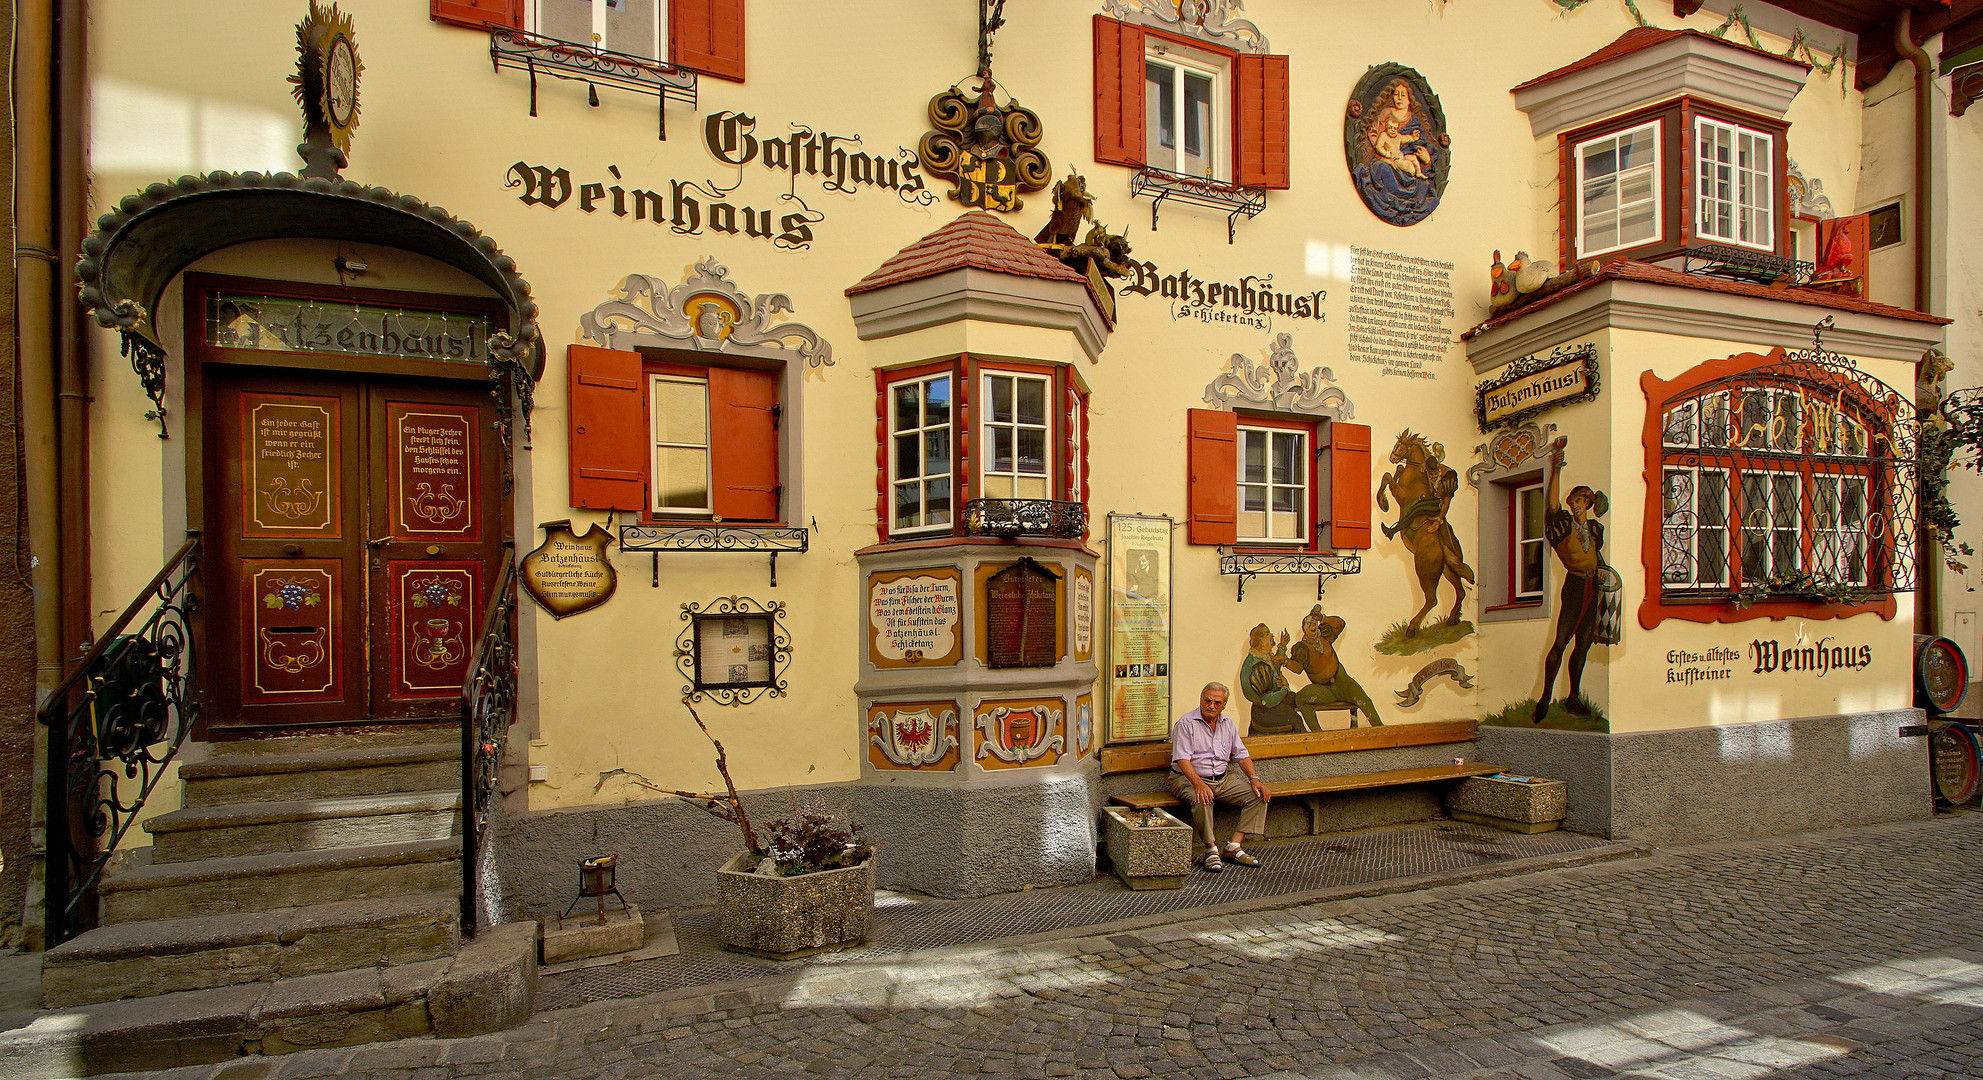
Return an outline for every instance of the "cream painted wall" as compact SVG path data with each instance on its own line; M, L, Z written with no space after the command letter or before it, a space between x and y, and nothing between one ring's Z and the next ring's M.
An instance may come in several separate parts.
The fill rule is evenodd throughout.
M567 508L564 347L578 339L577 322L631 272L674 283L694 261L713 255L746 293L789 293L796 319L832 343L836 363L790 379L789 517L815 528L810 553L781 558L773 591L762 555L664 555L661 588L649 587L646 555L616 555L621 591L607 607L559 622L532 614L538 716L530 756L549 776L529 789L535 809L655 798L626 775L684 789L718 784L708 748L678 703L682 682L671 657L683 605L736 593L789 604L791 695L740 708L698 707L728 749L738 784L754 788L857 778L863 743L853 689L863 648L846 630L863 601L852 552L874 541L874 365L905 360L902 347L859 342L842 291L893 253L957 216L957 204L911 205L887 190L825 191L817 178L719 164L703 146L701 121L727 109L752 114L761 138L808 126L890 158L922 136L928 98L975 68L973 6L910 0L845 7L793 0L751 0L748 83L701 79L699 108L669 107L669 141L655 139L654 101L603 88L589 109L583 85L543 80L533 120L522 72L491 73L485 35L429 22L418 3L347 0L365 69L350 178L425 197L497 238L532 285L551 352L517 500L519 522L606 520ZM1328 291L1324 321L1277 318L1271 330L1174 320L1161 297L1121 297L1119 325L1099 364L1074 361L1093 390L1091 505L1098 545L1108 511L1185 515L1185 415L1234 353L1263 361L1275 333L1289 333L1303 369L1328 367L1372 433L1379 465L1404 427L1444 444L1448 463L1463 471L1480 437L1472 425L1471 370L1456 340L1430 381L1390 379L1348 358L1349 249L1364 247L1453 262L1454 335L1486 317L1487 269L1494 249L1555 256L1555 152L1534 140L1506 88L1593 51L1632 25L1623 5L1601 1L1566 15L1547 1L1406 6L1373 20L1361 6L1258 0L1245 11L1291 59L1294 188L1276 192L1229 246L1223 214L1169 204L1152 232L1149 201L1127 195L1127 170L1092 162L1090 19L1100 4L1012 0L996 48L1000 82L1043 117L1056 177L1081 171L1096 194L1096 218L1130 237L1136 257L1210 281L1269 274L1280 292ZM293 169L299 128L287 84L301 4L104 0L92 7L93 187L100 204L186 170ZM1376 655L1371 643L1419 605L1403 545L1378 537L1360 576L1330 583L1323 606L1350 623L1338 649L1390 722L1476 717L1492 693L1527 696L1547 624L1499 625L1453 646L1404 658ZM1437 212L1409 230L1382 223L1356 199L1342 156L1341 109L1366 66L1388 60L1416 67L1440 96L1452 137L1452 178ZM100 524L99 596L129 595L165 546L161 445L139 417L145 405L107 337L101 342L93 467ZM572 180L667 191L670 179L735 190L732 202L789 213L788 193L824 215L809 250L786 251L747 236L686 235L606 213L525 205L504 178L514 162L570 169ZM1312 578L1258 578L1238 605L1212 551L1178 535L1175 568L1174 698L1182 709L1202 682L1234 680L1250 625L1295 630L1314 601ZM1860 143L1856 95L1817 75L1793 105L1792 153L1840 204L1850 202ZM1573 436L1571 483L1593 470L1609 479L1621 510L1637 486L1635 454L1612 453L1601 422L1564 412L1549 417ZM1479 698L1440 679L1410 714L1390 704L1413 670L1449 656L1483 678ZM1030 237L1050 206L1043 191L1008 221ZM1460 537L1475 536L1475 503L1464 492L1451 514ZM1598 404L1616 421L1635 389L1624 379ZM1040 336L1015 333L998 348L1039 349ZM124 511L130 531L101 524ZM540 535L519 530L520 551Z

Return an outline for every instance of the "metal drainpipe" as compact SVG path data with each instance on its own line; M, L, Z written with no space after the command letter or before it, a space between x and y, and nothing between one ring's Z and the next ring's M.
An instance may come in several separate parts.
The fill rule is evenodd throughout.
M91 603L90 485L88 464L89 322L77 299L73 265L86 232L87 188L84 134L88 129L85 91L87 68L85 0L58 0L55 26L53 176L51 229L57 254L51 328L57 386L60 577L62 622L57 643L62 662L78 657L93 634Z
M54 317L60 299L53 222L53 5L26 2L17 8L14 64L17 167L15 173L16 368L21 404L21 443L24 462L32 588L34 592L38 689L48 691L63 676L60 637L58 509Z
M1912 39L1912 10L1903 6L1895 23L1895 48L1915 69L1914 135L1913 234L1915 238L1913 305L1916 310L1929 312L1933 260L1933 109L1934 71L1929 55ZM1916 595L1916 633L1938 635L1941 600L1941 564L1938 547L1928 537L1926 529L1916 529L1920 539L1916 556L1920 588Z

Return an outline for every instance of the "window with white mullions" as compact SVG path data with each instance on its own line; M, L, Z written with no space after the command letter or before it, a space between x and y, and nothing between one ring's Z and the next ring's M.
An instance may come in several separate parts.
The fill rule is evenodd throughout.
M890 399L891 480L893 495L893 532L903 532L948 526L952 520L952 481L951 376L945 374L893 384L889 389Z
M1047 403L1051 395L1051 381L1048 377L1018 374L988 374L984 376L982 476L984 497L995 499L1048 499L1052 497L1050 428Z
M1629 248L1656 240L1662 235L1661 202L1659 195L1659 122L1653 122L1579 144L1575 149L1578 234L1578 256L1586 257Z
M1512 545L1513 573L1511 577L1510 600L1516 602L1542 600L1544 591L1547 551L1545 531L1546 509L1543 483L1533 483L1516 488L1512 493Z
M663 30L667 20L666 0L530 0L534 31L543 36L592 46L597 49L665 61Z
M1769 135L1706 119L1696 120L1696 169L1697 194L1695 231L1697 236L1764 250L1774 250L1774 143Z
M1754 470L1740 474L1740 540L1742 577L1747 583L1789 579L1805 568L1799 530L1802 524L1802 485L1800 476L1793 472Z
M1860 585L1868 584L1867 478L1860 476L1819 474L1812 477L1813 529L1813 575L1820 580Z
M1310 480L1307 432L1295 430L1241 427L1238 432L1238 536L1240 540L1298 542L1307 540L1307 495Z
M1729 474L1724 470L1709 468L1667 468L1664 473L1661 565L1663 586L1679 588L1728 586L1728 516Z
M708 382L701 379L656 374L650 378L651 423L653 453L650 477L652 508L656 513L712 512L711 496Z
M1154 47L1145 62L1145 115L1146 161L1153 167L1185 175L1224 178L1223 164L1218 149L1220 140L1231 137L1220 127L1222 70L1207 60L1184 55L1182 51L1168 44Z

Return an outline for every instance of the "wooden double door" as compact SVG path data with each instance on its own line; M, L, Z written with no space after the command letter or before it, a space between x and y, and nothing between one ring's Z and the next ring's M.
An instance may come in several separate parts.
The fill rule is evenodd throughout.
M208 685L207 732L220 735L452 717L503 549L503 494L493 401L485 385L208 368L205 406L207 555L203 566Z

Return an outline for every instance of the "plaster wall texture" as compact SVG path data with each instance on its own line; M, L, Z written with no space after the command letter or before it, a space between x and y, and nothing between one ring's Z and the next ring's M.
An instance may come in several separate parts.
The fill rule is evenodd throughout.
M1923 722L1920 710L1905 709L1608 735L1509 728L1483 728L1481 742L1488 751L1520 772L1566 781L1570 806L1564 828L1620 839L1686 843L1739 839L1928 817L1933 811L1926 748L1921 738L1900 738L1899 727Z
M627 846L690 839L682 809L629 781L700 791L720 782L684 709L672 652L684 605L733 594L785 602L794 645L786 695L738 708L699 705L745 789L830 786L858 778L865 751L856 696L865 648L846 631L864 596L853 551L875 541L875 368L966 346L987 356L1069 362L1094 391L1089 417L1091 521L1116 511L1185 516L1185 415L1235 354L1263 363L1277 334L1289 333L1302 370L1327 367L1372 435L1379 464L1406 427L1442 444L1456 468L1479 438L1471 417L1472 372L1457 341L1416 380L1349 358L1350 275L1358 247L1452 263L1453 332L1484 319L1492 251L1555 254L1555 164L1502 89L1596 50L1633 24L1617 6L1447 5L1371 19L1357 7L1263 0L1245 11L1289 57L1302 121L1292 147L1294 185L1228 243L1224 215L1168 204L1151 230L1149 201L1130 198L1123 169L1093 162L1090 6L1032 4L999 35L998 78L1042 115L1055 175L1087 175L1098 220L1123 231L1159 275L1232 282L1271 275L1277 292L1327 292L1323 319L1201 320L1160 294L1122 296L1115 334L1099 363L1082 360L1068 333L977 326L904 344L861 343L843 290L898 250L957 216L961 207L872 187L830 190L816 177L720 163L704 145L702 123L728 111L754 116L759 139L807 130L867 137L859 150L891 159L927 128L927 98L974 69L975 24L968 9L902 0L865 7L859 20L797 0L765 0L750 7L750 81L701 80L697 112L671 108L668 141L655 139L653 101L602 91L595 110L575 85L543 85L533 120L523 74L490 72L486 35L430 22L418 5L368 5L355 12L366 74L349 178L419 195L494 236L531 282L550 350L529 450L518 452L518 549L536 545L535 523L570 516L579 530L608 517L568 507L565 347L577 340L576 321L636 272L672 285L693 261L714 256L746 294L788 293L791 314L834 346L833 366L786 366L785 516L813 528L809 553L781 558L774 591L761 554L667 554L651 588L646 557L613 554L624 580L610 605L558 623L525 603L529 756L549 777L527 788L533 810L598 806L603 837ZM260 4L174 5L171 20L142 0L106 0L92 8L93 167L100 212L126 193L185 171L293 169L293 9ZM1330 582L1323 607L1348 621L1337 650L1391 723L1473 718L1494 694L1529 695L1501 671L1536 677L1540 639L1489 654L1480 636L1408 657L1376 653L1375 641L1418 606L1409 552L1380 534L1359 575ZM92 418L100 608L136 588L183 524L183 444L156 439L142 394L101 338ZM1370 62L1410 61L1439 93L1453 140L1451 181L1435 214L1405 232L1369 214L1345 179L1339 107ZM1261 576L1239 604L1213 550L1177 539L1173 577L1173 715L1209 680L1234 683L1252 624L1297 630L1315 595L1311 578ZM727 202L786 213L790 194L823 215L803 252L705 226L697 236L581 205L582 184L672 192L671 181L734 189ZM1792 105L1791 153L1837 193L1858 151L1858 96L1816 74ZM1549 417L1573 436L1572 483L1589 471L1638 485L1637 465L1610 452L1637 432L1599 431L1634 388L1615 378L1604 400ZM993 822L1021 793L957 794L966 846L991 880L1009 880ZM590 851L593 826L535 813L517 835L563 865ZM556 209L526 204L506 181L516 163L569 170L574 198ZM1438 679L1413 710L1392 707L1390 694L1430 661L1447 657L1484 676L1479 693ZM327 281L328 257L302 244L314 270L265 251L239 272ZM1092 852L1092 812L1024 864L1075 867L1074 848ZM845 72L883 72L900 93L871 93L820 75L819 54ZM1449 510L1459 536L1477 535L1477 504L1463 496ZM1008 220L1029 236L1048 209L1044 191ZM1049 785L1055 807L1093 801ZM721 844L697 861L696 878L721 861ZM1709 30L1720 20L1704 11L1683 24ZM215 41L228 41L229 64L215 64ZM666 904L659 882L641 903ZM1462 616L1480 622L1471 591Z

